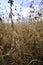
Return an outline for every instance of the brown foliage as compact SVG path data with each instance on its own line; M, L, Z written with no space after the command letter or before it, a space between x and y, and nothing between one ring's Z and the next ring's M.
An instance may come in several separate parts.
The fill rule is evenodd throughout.
M42 23L41 22L35 22L35 23L34 22L31 22L31 23L24 23L24 22L20 23L19 24L17 23L14 24L14 31L10 25L10 24L7 23L7 24L2 24L2 23L0 23L0 65L9 65L10 64L10 65L27 65L30 61L34 59L38 59L38 60L41 60L43 64L43 22ZM41 59L42 59L42 60ZM33 64L34 65L34 64Z

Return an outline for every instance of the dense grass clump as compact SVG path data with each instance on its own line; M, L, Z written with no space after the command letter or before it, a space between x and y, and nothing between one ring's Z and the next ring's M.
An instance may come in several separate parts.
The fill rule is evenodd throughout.
M0 65L28 65L31 60L35 60L36 59L41 61L37 63L37 65L40 64L38 65L43 65L43 22L32 22L28 23L30 22L25 23L27 22L23 22L21 23L15 23L14 25L14 29L12 29L11 25L8 23L4 24L6 23L0 23ZM32 65L36 65L36 63L36 62L32 64Z

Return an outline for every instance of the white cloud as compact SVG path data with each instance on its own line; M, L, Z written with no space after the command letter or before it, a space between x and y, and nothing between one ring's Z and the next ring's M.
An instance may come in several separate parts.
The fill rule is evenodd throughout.
M20 12L18 11L20 10L16 11L17 14L17 12L21 15L21 19L23 15L24 19L25 18L29 16L29 11L34 9L31 8L31 10L29 7L25 8L25 7L21 9L24 11ZM36 11L39 9L38 6L39 5L33 5ZM13 18L16 20L18 17L16 14ZM14 9L13 7L13 12L15 12ZM35 14L34 13L34 15L35 15Z
M15 15L14 19L17 19L18 17L19 16Z
M31 9L32 11L33 9L28 7L26 8L24 8L22 12L19 14L23 15L24 18L28 16ZM34 5L35 10L36 12L39 8L38 7L38 5Z
M24 8L22 12L19 13L25 17L27 16L30 10L30 8L28 7L26 8Z

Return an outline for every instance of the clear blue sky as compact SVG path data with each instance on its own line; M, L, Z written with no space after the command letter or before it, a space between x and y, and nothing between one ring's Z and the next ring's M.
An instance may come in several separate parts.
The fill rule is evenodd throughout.
M14 0L14 6L16 6L17 6L18 12L20 7L24 9L28 7L29 7L30 4L32 0ZM0 15L3 11L4 13L4 14L8 14L9 12L9 7L8 0L0 0ZM40 1L42 0L34 0L34 5L37 5L38 6ZM14 11L14 7L13 8L13 13ZM7 13L6 12L7 9Z

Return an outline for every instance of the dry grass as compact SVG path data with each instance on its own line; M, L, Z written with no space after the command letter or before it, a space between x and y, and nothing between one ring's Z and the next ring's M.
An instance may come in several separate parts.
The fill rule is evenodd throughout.
M7 24L0 23L0 65L10 65L8 64L13 65L26 65L33 59L37 59L41 60L43 57L43 22L33 22L27 23L21 22L23 23L15 23L14 26L14 31L8 22Z

